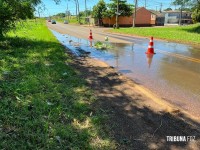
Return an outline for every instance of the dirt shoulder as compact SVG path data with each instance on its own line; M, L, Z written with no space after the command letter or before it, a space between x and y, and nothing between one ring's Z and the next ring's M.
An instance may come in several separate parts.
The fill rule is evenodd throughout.
M97 101L93 105L93 111L102 111L108 118L103 125L105 132L108 132L110 136L117 144L118 149L166 149L198 149L200 146L200 125L199 120L197 120L188 114L179 110L176 108L165 103L146 89L139 85L138 85L131 80L120 74L116 70L105 63L98 60L87 57L83 57L79 58L75 57L72 66L82 73L81 77L86 79L88 84L94 91ZM177 142L171 142L167 141L167 136L195 136L195 141Z

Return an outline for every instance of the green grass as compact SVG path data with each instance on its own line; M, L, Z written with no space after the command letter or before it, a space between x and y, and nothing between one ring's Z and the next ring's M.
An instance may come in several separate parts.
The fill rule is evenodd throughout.
M152 27L138 28L140 27L134 28L128 28L112 29L109 31L113 32L122 33L132 35L136 35L148 37L152 36L156 38L162 39L179 42L186 43L199 44L200 42L200 24L195 24L193 25L185 26L167 27Z
M18 150L33 149L91 149L114 149L115 145L113 141L109 139L103 131L101 125L105 118L101 113L97 113L90 115L92 110L90 105L96 100L92 92L86 85L85 80L80 78L80 73L69 65L72 60L72 58L65 53L65 49L55 38L45 25L44 21L39 21L35 22L29 21L22 26L18 26L17 30L8 34L4 41L0 41L0 149Z

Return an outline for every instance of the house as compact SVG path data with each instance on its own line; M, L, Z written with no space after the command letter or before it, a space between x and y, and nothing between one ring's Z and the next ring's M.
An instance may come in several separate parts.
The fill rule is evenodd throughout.
M94 19L91 15L87 17L85 17L85 22L90 25L95 25L95 17Z
M152 12L143 7L141 7L137 9L136 13L135 26L141 27L142 26L154 26L155 24L156 19L156 15ZM119 16L118 21L119 26L128 27L133 26L133 21L134 13L133 11L133 15L128 17L129 16ZM111 18L103 18L103 20L102 21L104 26L114 26L112 25L116 24L116 16L115 16Z
M144 7L141 7L137 9L136 13L135 26L154 26L155 24L156 18L156 14L148 10ZM134 17L134 12L133 15Z
M164 26L165 18L165 14L160 12L161 11L149 10L150 11L154 14L156 15L155 25L158 26Z
M181 24L192 24L192 20L191 16L192 14L191 12L183 11L182 12L182 17L179 16L181 16L181 12L179 11L168 11L164 12L165 14L165 23L164 23L165 25L176 24L178 25L179 23L180 17L181 19Z
M164 26L165 19L165 15L163 13L159 13L157 14L156 15L156 21L155 25L158 26Z

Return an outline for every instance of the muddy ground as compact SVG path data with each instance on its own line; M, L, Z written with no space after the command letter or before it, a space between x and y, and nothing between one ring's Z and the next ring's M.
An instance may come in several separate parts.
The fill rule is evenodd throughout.
M117 72L114 68L98 60L87 57L78 57L72 56L74 60L72 66L82 73L81 77L86 79L89 86L94 90L97 100L93 105L93 111L102 110L108 118L103 125L105 128L105 132L108 132L110 137L116 142L119 150L132 150L137 149L141 150L152 149L170 149L174 150L178 149L182 150L185 149L200 150L200 125L199 121L178 109L165 103L140 85L131 80ZM195 141L177 142L168 142L166 136L195 136Z

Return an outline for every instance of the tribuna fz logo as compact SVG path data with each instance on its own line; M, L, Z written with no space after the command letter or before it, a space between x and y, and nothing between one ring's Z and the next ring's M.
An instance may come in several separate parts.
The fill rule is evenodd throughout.
M184 142L195 141L195 136L166 136L168 142Z

